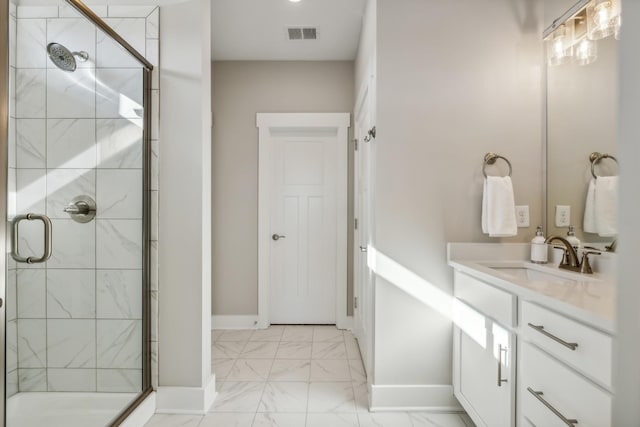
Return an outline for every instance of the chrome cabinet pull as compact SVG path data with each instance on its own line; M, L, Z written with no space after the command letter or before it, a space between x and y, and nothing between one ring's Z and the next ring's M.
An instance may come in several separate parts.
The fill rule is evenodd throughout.
M528 323L528 326L559 343L564 346L570 349L575 351L578 346L578 343L571 343L563 340L548 332L544 330L544 326L540 325L535 325L531 323Z
M13 220L12 235L12 249L11 256L15 261L30 264L46 262L51 257L52 251L52 224L50 219L45 215L28 213L26 214L17 215ZM35 220L39 220L43 222L44 226L44 252L42 256L38 258L30 257L24 257L19 254L18 245L18 231L19 223L24 220L32 221Z
M499 346L498 371L498 378L497 383L498 387L501 387L502 383L506 383L508 379L502 379L502 355L503 351L505 354L505 358L506 360L506 355L508 348L506 347L503 348L501 344Z
M578 421L575 419L569 419L567 418L542 397L544 392L538 391L534 391L531 387L527 387L527 390L559 418L569 427L575 427L575 424L578 424Z

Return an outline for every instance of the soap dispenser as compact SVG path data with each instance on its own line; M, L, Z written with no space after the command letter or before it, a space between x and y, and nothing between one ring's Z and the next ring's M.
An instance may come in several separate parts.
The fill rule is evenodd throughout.
M537 228L535 237L531 240L531 262L539 264L546 264L548 261L548 247L546 243L543 231L541 226L538 226Z
M579 239L575 236L574 227L575 226L569 225L569 229L567 233L567 237L566 239L576 250L580 247L581 243Z

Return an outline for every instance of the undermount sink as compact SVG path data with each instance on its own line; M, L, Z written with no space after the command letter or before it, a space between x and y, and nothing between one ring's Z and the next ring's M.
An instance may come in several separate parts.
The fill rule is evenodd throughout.
M529 281L539 281L552 282L556 283L560 282L565 283L576 282L578 281L557 275L548 273L533 269L524 267L490 267L491 269L496 270L504 274Z
M508 276L523 281L529 282L563 284L570 284L578 282L590 281L591 278L580 274L561 270L545 265L541 265L525 262L505 262L503 263L483 263L484 266L503 276Z

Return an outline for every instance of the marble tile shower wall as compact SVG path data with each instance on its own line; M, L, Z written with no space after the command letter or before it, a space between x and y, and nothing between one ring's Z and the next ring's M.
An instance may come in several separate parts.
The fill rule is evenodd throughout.
M8 154L8 174L7 178L8 210L7 214L9 218L15 216L16 212L16 131L16 115L15 88L16 66L16 55L17 13L15 4L10 3L9 30L9 38L10 42L9 51L9 93ZM18 391L18 371L17 348L18 343L17 330L17 304L15 303L17 291L16 282L17 276L16 263L7 255L8 261L6 295L5 301L6 307L6 394L8 398Z
M10 262L8 275L7 346L8 395L30 391L128 392L141 390L142 344L142 118L142 71L137 62L89 22L69 7L61 5L53 7L26 6L11 10L10 29L12 35L10 85L16 91L11 93L9 193L16 196L9 201L14 213L47 213L53 224L53 255L47 263L31 265ZM147 6L96 6L93 10L154 64L158 63L159 41L159 8ZM152 234L152 312L157 313L157 204L158 74L154 72L153 97L153 125ZM49 42L60 43L72 51L86 51L90 58L71 73L59 69L48 59L46 48ZM22 222L18 245L23 255L40 255L43 249L43 228L38 222ZM62 209L78 195L88 195L97 201L96 220L84 224L73 221Z

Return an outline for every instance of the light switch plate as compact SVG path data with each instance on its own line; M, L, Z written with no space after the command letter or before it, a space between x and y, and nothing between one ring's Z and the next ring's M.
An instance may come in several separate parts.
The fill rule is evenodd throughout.
M556 227L568 227L570 224L571 215L570 213L571 207L564 205L556 205L556 209L555 222Z
M527 204L522 206L515 206L516 214L516 219L517 227L521 228L530 226L529 207Z

